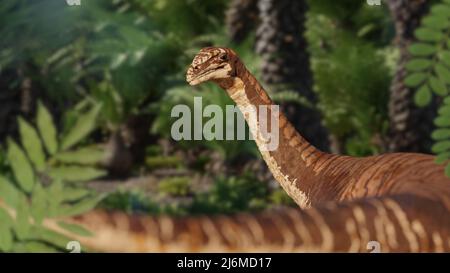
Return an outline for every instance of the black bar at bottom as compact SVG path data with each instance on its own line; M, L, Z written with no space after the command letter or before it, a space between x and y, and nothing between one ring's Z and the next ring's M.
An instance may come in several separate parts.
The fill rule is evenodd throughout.
M247 254L236 253L232 254L184 254L180 253L172 254L84 254L68 253L70 254L0 254L0 264L2 268L8 268L9 264L15 271L23 266L29 266L34 271L41 267L46 270L59 268L58 272L62 269L71 269L80 272L102 272L112 269L127 272L137 269L141 272L264 272L306 272L310 269L318 270L331 269L333 273L340 270L364 272L368 270L378 270L385 273L387 268L392 269L391 265L398 265L401 272L405 272L409 267L419 271L421 265L425 266L430 265L428 259L432 260L433 268L440 268L439 261L446 268L450 259L450 254L322 254L263 253Z

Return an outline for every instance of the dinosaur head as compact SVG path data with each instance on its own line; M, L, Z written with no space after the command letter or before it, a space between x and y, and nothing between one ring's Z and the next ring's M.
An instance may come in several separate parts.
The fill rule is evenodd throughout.
M236 76L236 65L238 58L235 52L229 48L215 47L208 47L200 50L200 51L195 57L187 72L186 79L190 85L197 85L206 81L226 79Z

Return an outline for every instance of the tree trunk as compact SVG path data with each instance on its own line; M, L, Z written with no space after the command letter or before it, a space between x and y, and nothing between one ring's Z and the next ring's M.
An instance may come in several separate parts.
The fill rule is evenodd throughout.
M419 26L421 17L427 12L430 1L424 0L389 0L388 5L395 23L396 35L395 41L400 50L400 57L396 73L391 86L389 107L390 129L385 143L386 149L390 152L429 152L432 144L431 133L434 129L433 120L436 115L436 98L434 98L431 104L423 108L417 107L414 102L414 94L416 90L411 89L405 86L404 80L407 75L405 65L410 59L410 55L408 51L408 47L414 40L414 30Z
M306 2L297 0L259 0L258 4L260 20L260 23L257 31L256 52L261 55L262 59L261 67L262 71L262 79L264 83L272 85L272 89L278 90L285 88L298 92L315 106L317 99L316 95L312 89L312 77L307 49L307 43L305 37L303 37L304 29L305 16L307 9ZM308 141L321 150L329 151L328 131L322 126L320 113L315 109L304 107L300 107L291 103L285 103L282 107L288 117L293 123L297 130L303 134Z
M226 24L228 32L229 37L233 42L238 43L242 42L248 35L256 26L258 21L258 10L257 6L258 0L232 0L226 13Z

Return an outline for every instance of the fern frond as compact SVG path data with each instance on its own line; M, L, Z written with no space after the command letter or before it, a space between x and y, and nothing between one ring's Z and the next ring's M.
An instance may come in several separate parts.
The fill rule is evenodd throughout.
M450 0L442 0L441 2L434 5L428 15L423 18L421 25L415 32L416 42L409 47L409 51L412 57L406 66L408 74L404 81L405 85L409 87L417 90L414 98L416 104L421 107L428 105L431 101L433 96L443 97L444 101L440 107L438 114L434 122L437 128L432 134L432 138L436 141L431 150L437 155L436 162L439 164L447 164L446 169L446 175L450 177L450 94L450 22Z

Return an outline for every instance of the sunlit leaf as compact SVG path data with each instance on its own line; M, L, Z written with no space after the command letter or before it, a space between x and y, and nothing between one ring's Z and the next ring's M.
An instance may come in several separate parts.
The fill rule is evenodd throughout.
M427 77L427 74L418 72L419 73L414 73L408 76L404 81L405 85L406 85L410 87L415 87L422 83Z
M101 162L104 156L104 150L94 147L90 148L84 148L73 151L68 151L59 153L54 156L54 159L62 163L70 163L88 165L95 164Z
M418 106L422 107L429 104L431 100L432 95L430 90L428 86L427 85L423 85L415 94L414 98L415 102Z
M57 223L60 227L74 234L84 236L91 236L93 235L92 232L91 232L82 226L81 225L73 224L61 221Z
M91 133L95 126L96 119L99 113L101 108L101 104L97 104L99 105L94 106L91 110L86 113L80 115L75 124L73 128L71 128L67 135L63 138L62 143L62 150L66 150L79 142L84 138L90 133Z
M443 106L439 108L438 112L440 116L446 116L450 118L450 105L443 105Z
M441 153L436 156L435 161L436 164L442 164L446 162L450 159L450 152L443 152L445 153Z
M40 138L38 134L34 128L27 122L22 118L18 118L18 121L21 139L22 145L23 145L28 156L38 171L39 170L43 170L45 166L45 156Z
M444 16L448 18L450 17L450 6L443 4L434 4L431 9L431 13L437 15Z
M424 41L429 41L433 42L441 40L444 37L443 32L427 28L420 28L415 31L416 38L417 37L419 40Z
M12 139L8 139L8 149L7 153L9 162L13 170L16 179L21 188L27 192L31 192L34 184L34 179L35 179L33 170L31 165L28 159L23 151Z
M417 56L428 56L436 52L437 51L437 47L432 45L421 43L418 43L414 44L409 47L409 51L412 55Z
M4 251L5 252L9 252L11 249L13 245L13 236L11 228L14 224L14 220L11 216L4 208L0 207L0 252Z
M449 118L445 116L441 116L437 117L434 121L435 125L439 126L440 127L445 127L450 126L450 118Z
M12 207L16 207L20 194L19 190L6 178L2 176L0 176L0 198L5 202Z
M429 16L425 17L422 21L422 23L424 26L439 30L446 29L448 25L448 18L445 16L437 15L439 16L433 15L435 16Z
M440 153L445 152L449 150L450 150L450 141L440 141L433 145L432 148L433 153Z
M57 215L57 213L60 207L63 200L62 198L63 192L63 186L62 181L57 179L53 179L52 183L47 189L47 196L51 196L52 197L48 199L48 216L53 216Z
M448 66L450 66L450 51L443 51L438 55L440 55L440 59Z
M436 129L432 134L432 138L435 140L439 140L450 139L450 129Z
M439 63L435 65L435 70L440 80L445 83L450 84L450 72L446 67Z
M429 78L429 83L433 91L438 95L443 96L447 94L448 92L445 83L444 83L439 79L433 76Z
M40 184L41 183L36 183L32 194L31 205L31 215L32 215L34 219L36 224L41 225L42 221L47 214L48 211L47 196L45 191Z
M0 225L8 227L12 227L14 222L14 220L8 212L4 208L0 206Z
M17 236L20 240L26 239L29 233L30 227L29 216L30 218L29 206L27 202L26 198L20 198L16 211L17 212L15 226L14 230Z
M61 199L64 201L75 201L83 198L92 193L91 192L91 191L87 189L78 187L66 187L62 193Z
M62 205L60 209L58 214L62 216L67 216L65 217L79 215L87 212L91 210L96 207L96 206L104 197L104 195L100 195L98 196L91 197L83 200L74 205L69 206L67 205Z
M52 247L51 242L28 241L21 241L19 242L15 242L12 248L12 252L23 253L60 253L60 250L55 247Z
M11 229L9 226L0 224L0 252L8 252L12 249L13 245L13 236L11 230ZM0 209L1 211L1 207Z
M51 242L51 245L56 246L61 249L65 249L67 244L67 243L72 240L68 237L51 230L42 226L33 226L30 228L30 232L29 236L33 238L34 239L43 241L47 242Z
M117 54L114 59L113 59L111 63L110 68L114 70L115 69L122 65L126 60L128 58L128 54L124 53L119 53L121 54Z
M432 63L430 60L426 59L423 59L417 58L409 61L405 66L409 71L418 71L426 69L430 67L431 67Z
M56 153L58 146L57 137L57 133L52 117L50 113L44 105L40 102L38 102L37 117L37 125L41 136L45 146L49 154L53 154Z
M87 181L95 179L106 175L106 170L98 169L93 167L71 166L59 166L50 169L49 174L53 179L58 179L64 181Z

